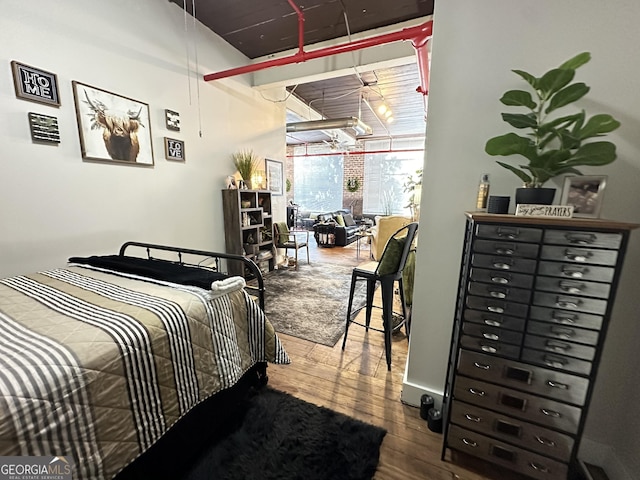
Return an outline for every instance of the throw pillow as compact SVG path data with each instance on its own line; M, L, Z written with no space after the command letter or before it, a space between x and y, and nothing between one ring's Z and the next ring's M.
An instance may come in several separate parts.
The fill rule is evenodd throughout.
M404 236L395 238L393 237L389 239L379 263L378 268L378 275L382 276L395 273L398 269L398 268L406 240L406 236Z
M345 226L345 222L343 217L341 214L337 214L335 218L336 222L339 226Z
M349 227L357 225L354 219L353 218L352 214L345 214L343 217L345 226Z

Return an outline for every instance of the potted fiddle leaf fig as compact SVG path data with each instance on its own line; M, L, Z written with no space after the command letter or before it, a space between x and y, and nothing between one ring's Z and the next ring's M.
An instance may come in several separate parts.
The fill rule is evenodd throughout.
M566 174L583 175L577 167L586 166L590 167L607 165L616 159L616 148L613 143L598 139L619 127L620 123L608 114L598 114L588 117L584 110L570 113L560 113L561 109L584 97L591 89L583 82L573 82L576 69L591 60L590 52L583 52L538 77L522 70L512 70L528 84L528 90L510 90L504 93L500 100L505 106L525 108L526 113L502 113L502 119L520 133L511 132L489 139L485 146L485 152L493 156L504 156L519 155L516 166L499 161L497 163L515 174L523 183L523 188L516 190L516 203L537 203L552 204L555 188L546 189L542 188L547 181L557 176ZM547 199L526 198L522 195L540 194L546 190Z

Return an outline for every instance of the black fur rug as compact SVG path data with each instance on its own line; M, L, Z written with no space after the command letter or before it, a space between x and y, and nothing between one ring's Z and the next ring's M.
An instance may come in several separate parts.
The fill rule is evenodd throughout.
M227 419L222 426L216 426L206 440L200 438L194 443L185 435L178 445L167 444L147 458L138 459L128 478L145 478L183 480L362 480L373 478L378 463L380 446L387 431L328 409L305 402L285 393L267 387L250 394L246 400L228 407L221 415ZM207 431L209 423L196 422L199 438Z

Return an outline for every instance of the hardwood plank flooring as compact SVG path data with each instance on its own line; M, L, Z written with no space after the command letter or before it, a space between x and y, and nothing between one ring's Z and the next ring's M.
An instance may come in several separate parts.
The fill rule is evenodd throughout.
M442 435L429 431L425 420L420 419L419 409L400 402L404 371L408 350L408 340L404 331L393 336L392 357L392 371L387 371L384 350L384 339L382 333L366 330L353 324L349 331L345 351L341 350L342 338L333 348L282 334L280 338L292 361L289 366L268 365L269 386L287 392L303 400L332 409L369 423L384 427L388 432L382 444L379 465L375 478L387 480L454 480L520 479L515 474L458 454L453 457L448 451L445 461L441 461ZM349 247L317 248L311 234L309 254L312 263L328 263L355 266L368 258L370 246L362 244L358 260L355 245ZM373 322L380 322L380 313L375 308ZM299 256L300 261L306 262L305 252Z

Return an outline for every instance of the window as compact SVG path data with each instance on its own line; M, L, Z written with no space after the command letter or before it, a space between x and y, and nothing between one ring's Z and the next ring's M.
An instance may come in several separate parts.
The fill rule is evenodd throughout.
M335 155L319 155L320 151L308 151L303 147L295 147L293 155L303 155L307 152L308 156L294 156L294 197L301 210L316 212L327 212L342 209L343 187L343 156L339 154Z
M391 150L389 140L366 141L365 151L372 153L366 153L364 161L363 212L371 214L379 214L383 215L398 214L410 216L411 212L409 206L409 193L404 192L404 185L410 176L415 176L417 170L422 169L424 160L424 139L394 139L392 148L395 152L389 153L375 153L373 152Z

